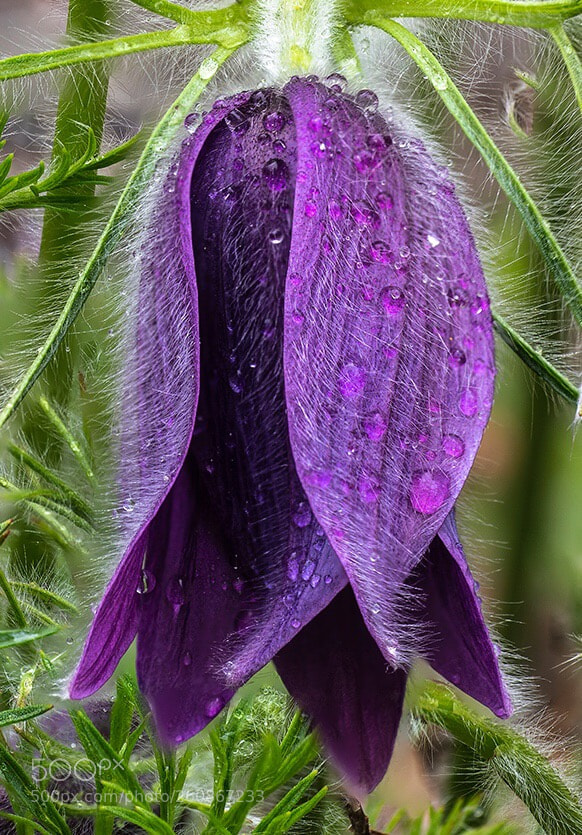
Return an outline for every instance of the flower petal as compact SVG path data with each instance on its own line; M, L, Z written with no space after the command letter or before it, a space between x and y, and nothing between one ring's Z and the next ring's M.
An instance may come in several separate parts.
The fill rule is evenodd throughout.
M346 585L345 573L313 515L295 471L288 438L282 365L284 298L296 171L295 130L289 107L280 94L267 89L254 94L214 129L200 156L193 176L192 199L193 247L198 280L201 330L201 392L199 414L191 449L206 493L229 543L232 560L244 577L246 593L254 599L245 622L230 639L231 657L224 664L229 682L239 684L260 668Z
M411 139L376 113L377 99L367 90L354 98L332 93L322 85L298 79L284 87L297 125L298 166L295 211L286 290L284 366L290 437L297 470L315 514L347 572L367 624L388 659L398 638L406 660L420 650L421 635L399 630L406 601L402 596L406 577L422 557L449 512L467 476L490 412L494 383L493 338L484 279L469 227L450 181L417 141Z
M388 666L365 626L352 591L348 588L342 591L329 606L297 635L275 658L276 667L291 695L316 723L326 746L342 771L351 783L366 793L372 791L385 774L392 752L401 715L406 681L406 672Z
M123 554L118 571L99 607L71 693L89 695L111 675L120 656L119 646L130 643L129 624L133 624L134 598L139 576L135 558L140 540L171 487L186 456L195 420L199 388L199 332L195 269L193 260L190 214L190 185L194 166L208 135L216 124L237 103L234 99L210 112L194 134L184 139L178 159L170 167L161 184L144 233L135 300L126 317L128 356L123 372L124 389L122 402L118 508L113 509L118 522L115 537ZM122 621L127 623L124 640L116 639L108 624L124 609ZM94 675L90 675L89 666L103 653L111 660L97 664ZM124 607L122 597L126 590L129 596Z
M134 543L122 560L105 592L103 599L92 624L81 659L69 688L70 697L74 699L86 698L104 685L114 672L117 665L135 637L139 619L136 591L145 550L147 531Z
M488 707L499 717L506 718L512 713L512 706L501 676L496 652L483 618L480 602L457 532L454 515L452 512L444 522L426 557L419 565L412 581L422 596L422 611L421 616L431 637L427 658L435 670L466 693Z
M179 743L201 730L224 706L234 693L217 674L217 654L221 640L236 629L248 608L239 578L226 557L223 545L213 529L211 508L202 506L192 469L187 462L149 529L144 577L144 592L140 596L137 653L138 683L152 708L158 732L164 742Z

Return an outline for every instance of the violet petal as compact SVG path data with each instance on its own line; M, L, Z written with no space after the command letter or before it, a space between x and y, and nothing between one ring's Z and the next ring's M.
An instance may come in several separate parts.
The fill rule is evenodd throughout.
M229 543L231 559L244 577L245 591L253 603L229 641L230 657L224 668L229 681L240 685L266 662L347 583L343 570L313 514L295 471L288 438L282 361L285 281L292 224L296 165L295 130L289 106L280 94L266 89L230 113L210 134L196 165L192 182L192 229L200 308L202 385L198 420L191 448L207 498Z
M295 211L286 290L284 366L290 437L297 470L315 514L347 572L367 624L388 659L398 638L405 658L417 651L419 635L401 633L404 582L428 547L452 507L473 462L491 408L494 380L493 337L485 284L472 236L450 180L419 143L389 125L362 96L362 106L348 96L331 96L325 86L294 79L285 88L295 119L298 154Z
M195 419L199 389L199 335L197 299L190 216L190 183L195 163L208 135L226 110L216 107L193 135L184 139L178 161L173 163L163 182L143 235L143 250L141 254L137 309L128 312L128 358L123 372L124 388L122 393L120 487L121 493L117 535L122 556L119 568L101 602L88 637L71 692L88 696L113 673L112 660L122 657L119 648L130 643L125 637L113 646L110 622L120 617L130 623L129 612L133 612L135 591L139 581L139 566L134 558L136 545L170 489L186 456ZM104 652L111 661L96 666L94 675L89 669ZM121 606L126 606L128 611L120 616Z
M179 743L201 730L225 705L233 693L218 674L220 643L245 615L248 604L242 593L239 578L226 557L224 547L212 525L212 509L202 505L194 476L188 461L149 528L145 569L149 591L140 596L137 647L137 669L139 686L152 708L158 732L165 743Z
M488 707L499 717L506 718L512 711L510 699L502 679L496 652L483 618L480 602L457 532L454 514L450 513L426 555L416 570L412 582L422 596L421 620L425 623L430 637L427 659L435 670L466 693Z
M403 670L390 668L365 626L352 591L348 588L343 590L325 610L300 632L275 658L276 667L291 695L313 720L319 729L324 743L341 770L355 787L369 794L383 777L392 754L401 715L407 674Z
M139 618L137 603L137 591L147 536L147 530L132 546L122 560L106 590L92 624L81 659L69 688L70 698L81 699L90 695L100 688L111 677L121 658L130 646L136 634Z

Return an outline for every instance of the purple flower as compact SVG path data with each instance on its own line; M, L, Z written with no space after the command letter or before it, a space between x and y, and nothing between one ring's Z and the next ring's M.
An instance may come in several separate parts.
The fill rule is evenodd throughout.
M489 415L494 385L493 337L486 287L472 237L451 181L422 145L377 113L378 100L369 90L350 96L311 79L293 79L281 90L258 90L218 102L183 146L162 187L144 236L134 350L127 361L120 489L132 491L123 521L127 548L101 602L70 691L74 698L86 697L104 684L137 634L137 674L163 739L174 744L202 730L245 681L272 658L289 691L317 723L327 747L350 781L369 791L381 779L389 761L401 713L407 672L414 657L424 656L438 673L503 717L512 710L455 526L453 506L468 474Z

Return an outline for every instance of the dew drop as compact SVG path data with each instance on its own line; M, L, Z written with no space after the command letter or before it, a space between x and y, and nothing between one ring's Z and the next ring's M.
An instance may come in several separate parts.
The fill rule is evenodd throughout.
M325 575L324 579L324 583L325 585L329 585L332 583L332 579L331 575Z
M364 390L366 382L366 375L364 370L352 363L347 363L342 369L339 377L338 386L340 393L346 398L352 398L357 396Z
M291 622L291 626L295 629L299 629L301 625L301 621L297 618L293 618Z
M382 304L386 312L390 315L396 315L401 312L405 305L405 297L402 289L394 285L390 285L381 291L380 298Z
M137 590L136 589L137 593L141 595L145 595L152 592L155 587L156 583L156 579L154 575L151 571L147 569L143 569L141 573L140 580Z
M216 717L221 710L223 706L223 700L219 697L215 697L207 703L205 710L206 715L208 718L212 718Z
M310 524L312 517L311 510L307 502L300 502L292 518L295 525L300 528L305 528Z
M304 207L304 212L306 216L312 218L317 215L317 203L313 200L306 200Z
M171 578L166 589L166 598L173 606L178 607L183 606L185 599L182 577L176 576Z
M266 131L270 133L276 133L281 131L285 125L286 122L285 117L280 111L276 111L266 115L263 119L263 125Z
M246 113L238 109L235 109L226 115L224 120L231 132L238 136L239 136L247 132L250 126L249 118Z
M449 305L454 308L464 307L467 303L467 294L465 290L461 286L456 286L456 287L448 289L447 294Z
M440 239L434 235L430 233L429 233L426 238L427 243L430 249L431 248L436 248L440 243Z
M450 479L444 474L438 471L431 471L427 470L418 472L413 475L411 484L410 497L411 504L416 511L423 514L431 514L438 510L444 503L450 495Z
M289 171L288 167L284 161L278 158L271 158L264 166L262 170L263 177L271 191L278 192L282 191L287 187L289 179Z
M199 118L198 113L191 113L186 116L184 120L184 125L189 133L195 133L198 124Z
M218 63L215 58L210 57L206 57L202 62L199 68L198 73L199 77L203 80L208 80L214 76L217 71L219 67Z
M466 363L466 356L463 350L459 348L454 348L449 355L448 362L451 367L460 367Z
M387 428L386 422L384 418L380 413L376 412L365 419L363 423L363 427L369 439L373 441L377 441L381 440L385 433Z
M278 245L282 243L284 239L284 231L279 227L275 227L269 231L269 241L274 245Z
M310 586L314 589L318 586L321 580L321 576L320 575L315 573L311 578L310 582Z
M375 262L382 264L389 264L394 260L392 251L387 243L381 240L377 240L372 243L370 247L370 255Z
M478 399L474 390L468 389L462 393L459 399L459 408L462 414L467 417L471 417L475 415L478 409Z
M302 570L301 575L302 579L307 582L312 578L315 568L315 562L309 558L305 563Z
M299 570L298 561L295 555L292 555L289 559L287 565L287 575L288 579L294 582L298 579L298 574Z
M378 97L372 90L364 89L357 92L355 99L357 104L365 110L371 113L375 112L378 107Z
M190 652L186 651L183 656L182 659L182 664L185 666L190 666L192 661L192 656Z
M442 447L446 455L452 458L460 458L464 454L465 446L463 439L456 435L451 434L443 436Z

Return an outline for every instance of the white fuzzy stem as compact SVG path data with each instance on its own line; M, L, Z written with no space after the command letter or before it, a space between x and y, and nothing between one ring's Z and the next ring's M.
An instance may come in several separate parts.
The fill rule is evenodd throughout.
M257 50L268 78L273 81L281 81L293 74L313 74L324 75L330 72L333 66L332 59L332 49L337 16L337 0L261 0L258 5Z

